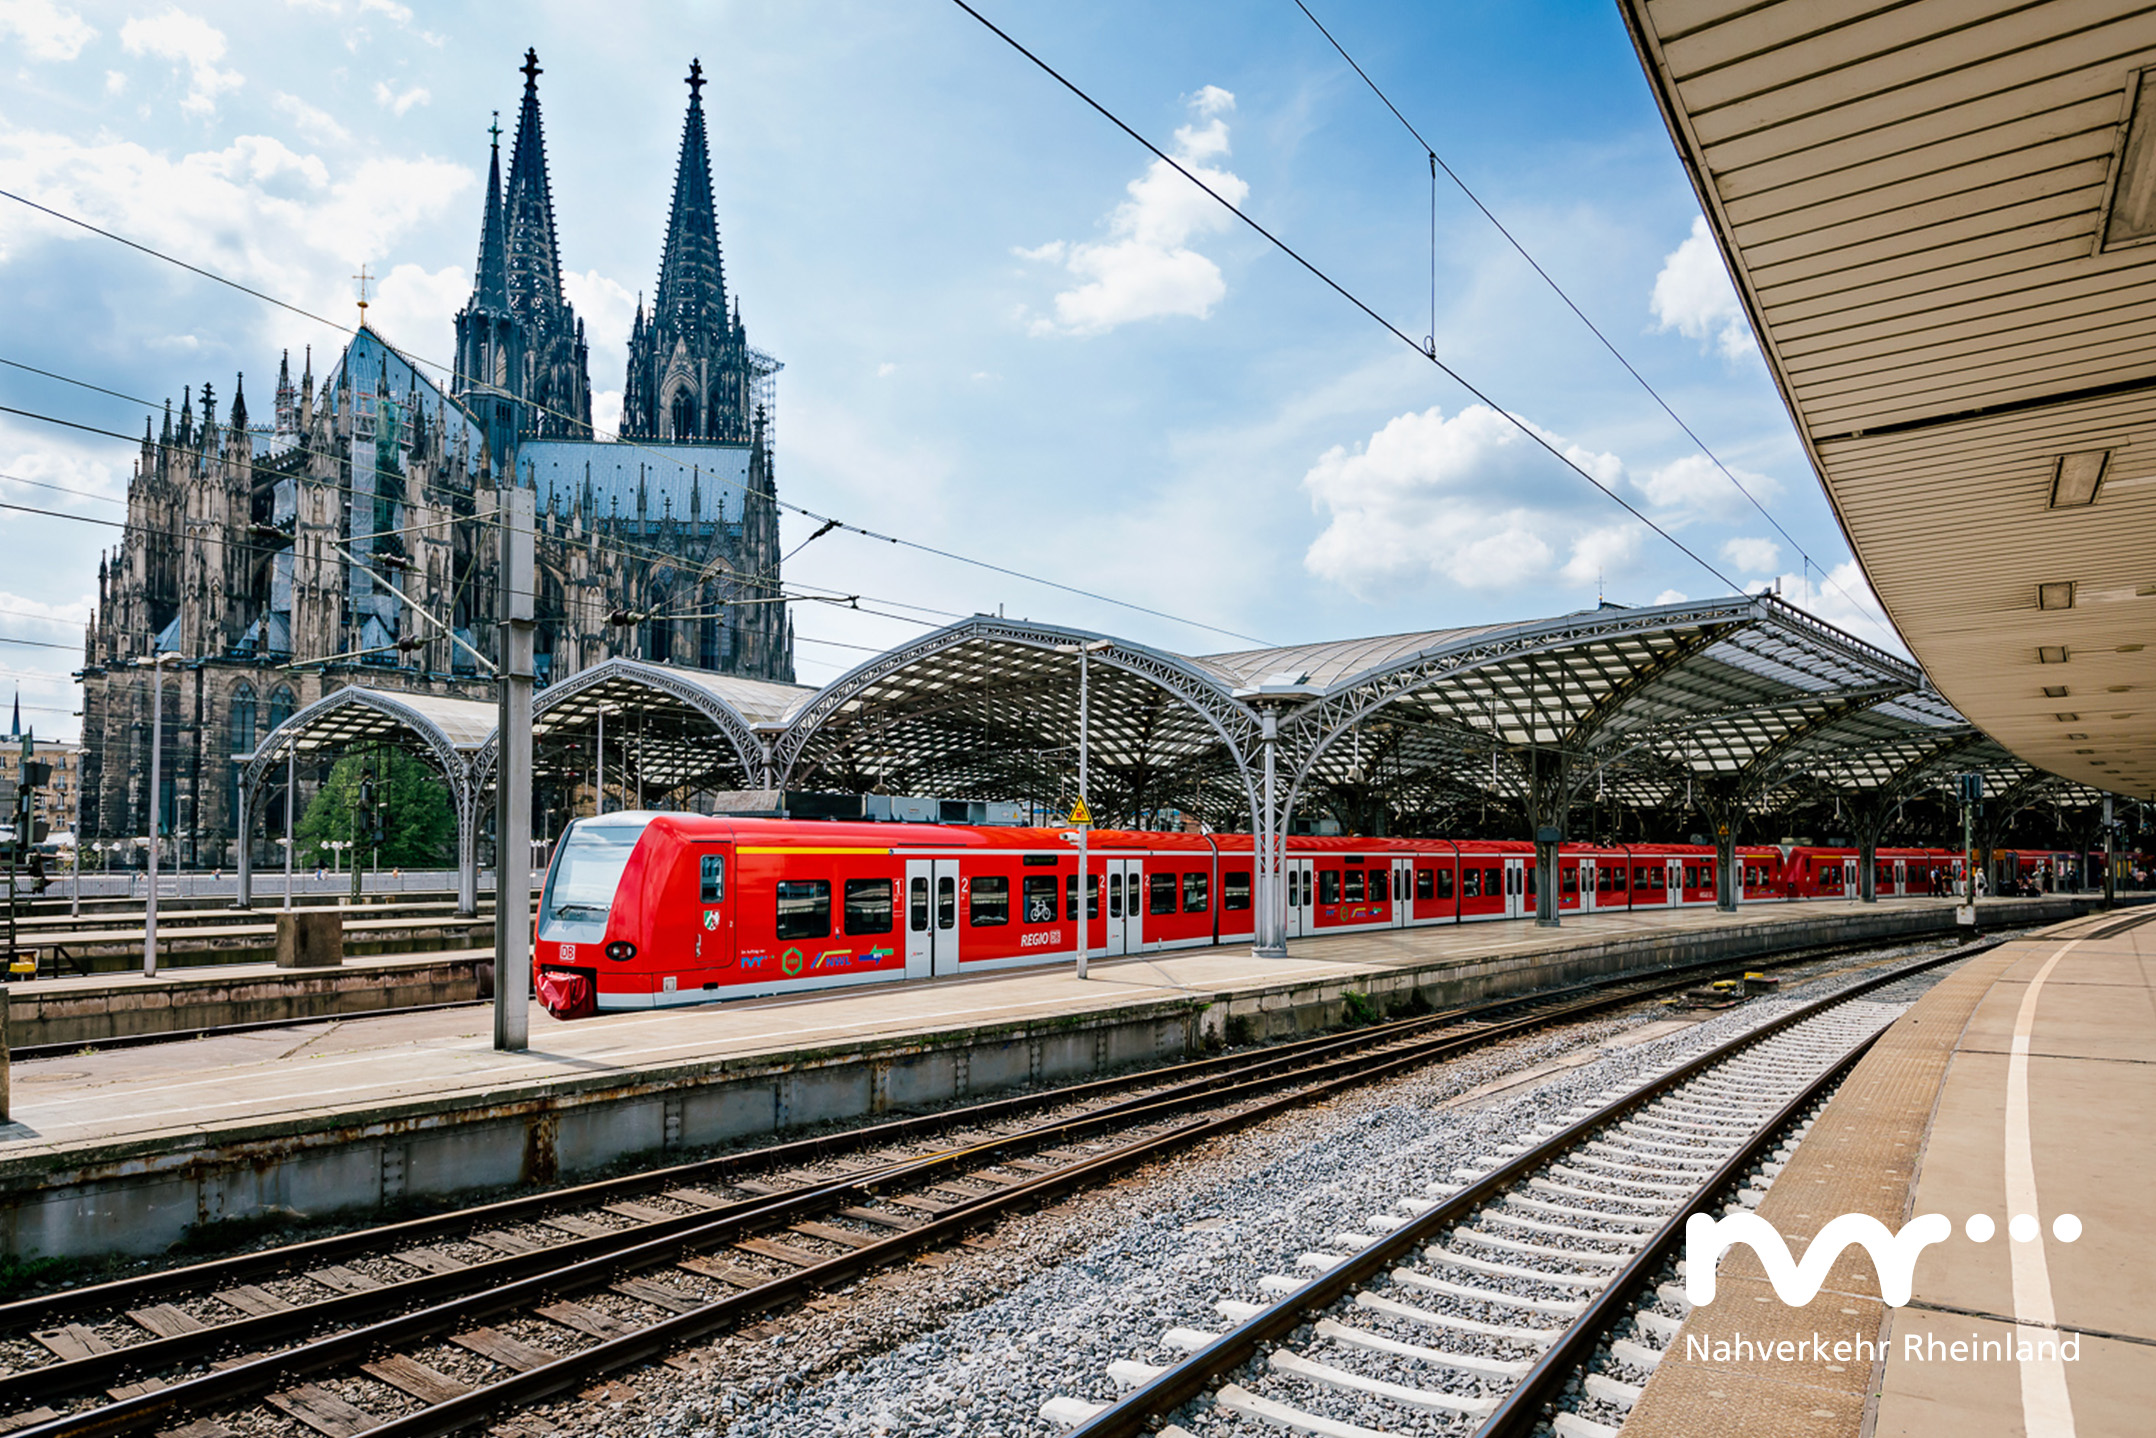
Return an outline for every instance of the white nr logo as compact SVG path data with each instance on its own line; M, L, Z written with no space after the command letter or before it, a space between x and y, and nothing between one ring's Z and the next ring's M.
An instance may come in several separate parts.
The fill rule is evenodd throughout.
M1954 1228L1948 1217L1937 1213L1918 1216L1896 1233L1868 1214L1844 1214L1827 1223L1812 1241L1801 1264L1793 1260L1780 1233L1766 1220L1747 1210L1718 1219L1695 1212L1686 1222L1685 1296L1695 1307L1711 1303L1716 1295L1716 1266L1721 1255L1736 1243L1745 1243L1757 1254L1778 1297L1788 1306L1804 1306L1814 1298L1839 1255L1852 1242L1864 1247L1874 1262L1884 1303L1900 1308L1910 1302L1915 1262L1923 1249L1950 1236ZM2016 1214L2008 1225L2011 1238L2019 1244L2034 1241L2042 1232L2035 1214ZM2075 1243L2084 1229L2078 1217L2068 1212L2053 1219L2053 1236L2061 1243ZM1988 1242L1997 1229L1991 1217L1979 1213L1968 1218L1963 1231L1974 1243Z
M1746 1243L1760 1259L1775 1293L1786 1306L1802 1306L1812 1301L1841 1252L1853 1242L1867 1250L1877 1271L1883 1301L1890 1306L1904 1306L1911 1297L1914 1264L1923 1249L1952 1235L1953 1223L1943 1214L1920 1215L1895 1234L1877 1219L1865 1214L1844 1214L1827 1223L1811 1242L1801 1263L1794 1261L1780 1233L1766 1220L1747 1210L1719 1219L1694 1213L1686 1223L1686 1297L1695 1307L1711 1303L1716 1295L1716 1266L1721 1255L1736 1243Z

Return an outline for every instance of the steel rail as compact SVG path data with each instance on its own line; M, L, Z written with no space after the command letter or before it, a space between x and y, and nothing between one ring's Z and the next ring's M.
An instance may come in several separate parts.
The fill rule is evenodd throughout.
M162 1421L175 1410L233 1401L265 1387L393 1345L427 1339L503 1310L528 1306L552 1293L601 1287L621 1273L663 1265L951 1170L992 1163L998 1154L1083 1140L1110 1126L1156 1121L1200 1103L1216 1111L1094 1158L955 1206L916 1228L476 1390L469 1400L488 1407L553 1391L855 1276L976 1225L982 1220L1210 1137L1424 1063L1649 996L1633 985L1557 1007L1543 1007L1507 1021L1400 1045L1397 1032L1375 1045L1332 1037L1319 1061L1295 1068L1269 1058L1258 1077L1235 1073L1167 1097L1151 1094L1041 1127L739 1205L728 1212L691 1214L623 1233L579 1240L483 1265L25 1371L0 1380L0 1399L47 1397L104 1385L156 1363L180 1361L288 1331L294 1321L347 1322L431 1297L442 1302L110 1404L16 1430L20 1438L77 1438L130 1431ZM461 1399L418 1412L377 1432L464 1411ZM1222 1107L1286 1082L1294 1091L1225 1112ZM480 1291L464 1293L480 1268L489 1280ZM1402 1022L1415 1028L1453 1019L1448 1015ZM1655 991L1691 982L1687 977L1646 986ZM468 1419L444 1420L447 1425L422 1431L448 1432ZM1491 1007L1519 1007L1518 997Z
M1150 1431L1150 1424L1210 1391L1217 1379L1251 1361L1264 1346L1280 1343L1317 1313L1391 1268L1419 1248L1594 1134L1761 1040L1891 983L1987 950L2001 941L1992 939L1907 964L1799 1007L1704 1053L1615 1100L1509 1160L1423 1214L1346 1259L1070 1430L1066 1438L1133 1438Z
M1300 1064L1314 1055L1374 1047L1402 1036L1581 995L1602 995L1601 1007L1617 1007L1691 984L1702 974L1730 971L1748 964L1779 967L1880 947L1876 941L1810 947L1767 959L1707 960L1650 973L1632 972L1499 998L1338 1033L1291 1040L1257 1051L1220 1055L1051 1089L1011 1095L960 1108L906 1116L876 1124L450 1211L0 1304L0 1335L103 1309L117 1309L165 1296L381 1249L451 1236L481 1225L514 1222L564 1209L589 1207L691 1183L720 1182L740 1173L832 1158L941 1131L988 1124L1105 1094L1144 1088L1154 1090L1125 1103L1164 1098L1180 1086ZM1552 1021L1589 1011L1575 1004ZM312 1315L336 1299L298 1309ZM637 1237L655 1236L656 1228L633 1231ZM0 1377L0 1399L8 1392L8 1380ZM29 1372L54 1372L52 1364Z

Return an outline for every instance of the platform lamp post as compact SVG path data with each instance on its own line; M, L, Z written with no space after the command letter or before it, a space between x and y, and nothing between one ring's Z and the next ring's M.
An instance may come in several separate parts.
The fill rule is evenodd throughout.
M500 527L499 633L496 850L497 902L495 922L494 1049L520 1052L528 1047L528 1012L532 957L531 933L530 836L533 787L532 706L535 615L535 497L532 490L513 486L497 490L497 517Z
M149 666L153 672L151 743L148 807L150 820L147 851L145 928L143 951L143 976L154 979L157 973L158 874L161 827L162 676L168 662L178 659L178 654L166 651L132 661L136 667Z
M1959 793L1962 807L1963 827L1962 845L1964 858L1963 901L1957 912L1957 924L1974 929L1976 922L1976 890L1977 858L1974 840L1974 823L1977 810L1983 797L1984 781L1981 771L1959 775Z
M1307 673L1283 672L1266 677L1256 686L1235 690L1232 697L1258 711L1263 759L1261 804L1253 847L1255 902L1253 954L1261 958L1286 958L1287 901L1284 880L1284 836L1280 831L1284 821L1277 786L1278 727L1281 713L1322 697L1323 687L1311 684Z
M1088 799L1089 783L1089 654L1112 648L1112 640L1094 640L1072 645L1057 646L1059 653L1076 653L1079 663L1078 728L1078 798L1069 819L1078 829L1077 924L1078 936L1075 971L1077 979L1087 979L1090 947L1091 897L1091 878L1089 866L1089 835L1092 818Z

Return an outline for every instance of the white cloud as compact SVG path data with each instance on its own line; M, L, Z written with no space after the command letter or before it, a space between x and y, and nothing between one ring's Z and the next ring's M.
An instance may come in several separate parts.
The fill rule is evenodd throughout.
M891 362L882 362L877 366L876 373L877 377L887 377L896 371L897 365Z
M1108 239L1098 242L1054 242L1014 252L1028 261L1060 265L1081 283L1054 296L1054 318L1037 317L1030 327L1033 333L1097 334L1134 321L1171 316L1205 319L1227 291L1217 263L1188 246L1194 237L1224 229L1232 219L1218 203L1163 161L1156 161L1126 188L1129 197L1108 217ZM1248 194L1248 183L1214 163L1229 153L1228 127L1222 116L1234 107L1233 95L1208 84L1187 101L1193 121L1175 131L1174 157L1217 197L1239 206Z
M1835 566L1823 576L1816 570L1782 574L1770 581L1754 581L1744 586L1749 594L1777 590L1782 598L1823 620L1868 641L1904 654L1908 651L1899 636L1883 618L1884 610L1858 565L1851 559Z
M1656 509L1693 511L1703 514L1725 516L1749 511L1750 504L1729 477L1733 474L1753 497L1764 503L1780 494L1781 484L1770 476L1736 469L1727 474L1703 454L1691 454L1653 470L1634 482L1637 489Z
M14 36L32 59L47 61L72 61L98 32L71 10L50 0L0 0L0 36Z
M1681 603L1686 602L1688 596L1682 592L1672 588L1664 590L1657 594L1652 603L1658 605Z
M1722 556L1735 568L1753 574L1774 572L1781 556L1778 544L1764 538L1750 537L1732 538L1721 547Z
M228 45L224 34L202 19L170 6L159 16L130 18L121 29L122 46L131 54L148 55L188 66L190 89L181 106L184 112L205 117L215 112L218 96L242 85L245 79L237 71L220 69L216 62L223 59Z
M610 434L618 430L623 401L621 389L605 390L598 387L610 379L619 382L626 374L628 359L627 343L638 297L629 289L596 270L580 272L566 272L563 277L564 294L585 326L590 345L589 368L595 378L592 401L594 429Z
M618 434L624 402L624 391L618 389L595 389L592 395L592 417L595 433L602 435Z
M446 322L469 298L473 282L470 273L455 265L431 272L414 263L395 265L370 291L369 324L386 338L417 358L448 360Z
M1735 361L1756 349L1756 341L1744 317L1737 295L1704 217L1696 217L1689 237L1667 257L1654 285L1650 304L1660 330L1673 329L1705 346L1710 340L1727 360Z
M374 96L378 104L393 111L400 118L415 106L427 104L431 100L430 92L423 87L414 85L399 93L384 81L377 81L374 90Z
M124 92L128 77L124 72L117 70L107 70L104 77L104 90L109 95L118 95Z
M300 131L318 140L326 140L341 144L350 140L349 132L334 117L294 95L280 92L274 96L273 105L277 111L289 117Z
M1637 555L1641 531L1629 522L1592 524L1578 513L1579 481L1504 415L1475 404L1448 420L1437 407L1393 418L1357 452L1335 446L1306 474L1303 484L1329 522L1305 554L1305 568L1368 599L1437 577L1470 589L1503 589L1542 579L1589 584L1601 573L1627 567ZM1612 453L1594 453L1537 429L1559 451L1607 485L1620 480L1624 466Z
M408 236L460 200L476 180L467 168L430 158L373 157L335 173L321 158L262 135L242 135L223 148L174 156L108 137L87 144L72 137L18 129L0 133L0 185L38 195L53 207L322 313L351 314L352 274L362 262L381 262ZM0 214L0 260L10 259L37 244L84 243L79 232L34 215ZM444 316L456 306L453 300L412 343L422 355L440 355L448 348ZM277 319L266 313L257 321L274 333Z

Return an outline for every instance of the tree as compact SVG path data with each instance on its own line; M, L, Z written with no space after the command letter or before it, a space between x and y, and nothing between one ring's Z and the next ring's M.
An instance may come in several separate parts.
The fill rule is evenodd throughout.
M355 839L355 852L365 861L374 858L375 818L358 813L363 782L372 774L372 792L381 835L378 864L383 867L441 867L455 863L456 823L450 792L438 773L426 763L400 751L386 750L370 754L352 754L338 760L302 815L296 830L301 862L326 862L330 852L322 846L331 840Z

